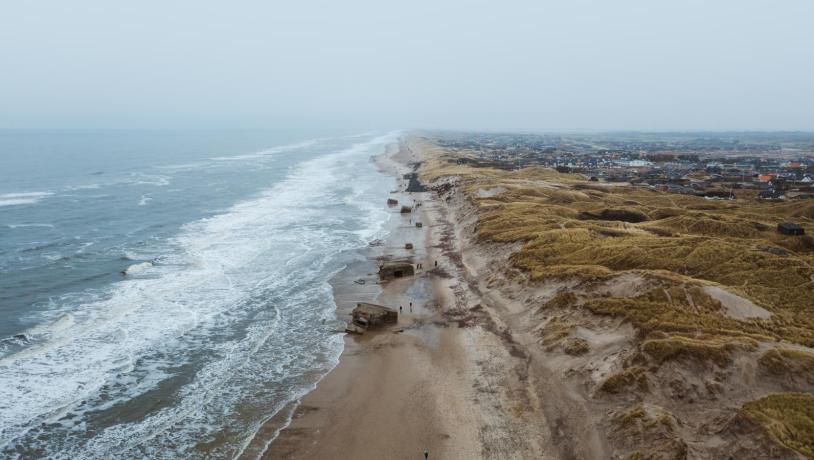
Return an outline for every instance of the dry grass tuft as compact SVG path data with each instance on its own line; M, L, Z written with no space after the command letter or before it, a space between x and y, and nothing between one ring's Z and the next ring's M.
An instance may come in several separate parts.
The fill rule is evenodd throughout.
M641 351L654 362L659 365L672 360L683 360L695 363L713 363L721 367L725 367L731 364L733 356L736 351L754 351L759 346L756 341L745 338L728 338L712 337L694 338L678 336L671 336L667 338L645 340L641 345Z
M560 291L552 298L540 307L538 311L542 311L550 309L564 309L569 308L575 306L577 302L577 298L572 292L568 291Z
M744 404L743 412L757 421L766 428L770 435L782 444L810 458L814 458L814 395L803 393L782 393L769 396Z
M647 393L651 391L651 385L646 372L643 368L634 366L621 371L608 377L599 387L600 391L611 394L617 394L634 392Z
M577 289L561 292L538 309L549 321L537 329L543 346L569 348L578 354L583 348L573 335L575 323L561 317L548 318L552 312L584 309L597 315L619 317L637 329L638 352L630 362L642 366L672 363L727 367L739 353L754 353L759 341L778 340L814 347L814 238L782 235L776 232L777 223L789 221L803 225L809 234L814 233L814 203L768 203L741 196L733 201L718 201L633 187L588 182L584 177L538 168L509 171L455 165L457 157L423 138L420 148L429 153L421 177L426 183L436 182L443 199L452 199L451 189L474 205L477 215L477 238L489 242L522 244L511 256L507 272L517 283L556 280L577 281ZM618 457L637 458L685 458L688 448L675 433L674 418L658 407L638 405L611 415L612 438L626 449ZM741 411L759 422L782 444L814 459L814 395L785 392L745 404ZM788 347L766 351L758 360L762 373L780 377L814 379L814 356ZM598 388L603 393L647 392L658 383L658 377L635 365L609 377ZM702 288L712 284L772 312L767 319L736 319ZM628 272L646 280L634 289L609 289L614 280ZM476 192L499 187L506 191L484 198Z
M563 351L567 354L574 356L580 356L585 354L590 351L590 346L588 342L584 339L577 337L570 337L565 339L562 345Z
M586 301L585 306L595 313L622 316L647 333L653 330L676 331L701 331L707 334L737 335L780 339L814 347L814 239L779 235L775 229L779 222L796 221L814 231L814 205L795 203L766 203L753 200L711 201L699 197L673 194L628 186L610 186L588 182L582 176L538 168L507 171L453 164L456 157L426 140L421 140L424 149L432 152L423 173L425 182L455 175L459 189L476 207L478 214L478 239L495 242L525 243L509 260L531 280L578 278L587 282L604 280L618 272L633 270L673 275L662 282L671 293L671 300L655 297L631 299L605 298ZM729 317L701 294L690 291L691 303L675 300L686 296L668 286L699 286L711 282L772 312L771 319L739 321ZM506 192L486 198L478 197L477 190L502 187Z
M758 361L761 368L771 375L779 377L795 379L803 378L814 385L814 354L798 350L786 348L769 349L760 357Z
M631 459L685 459L687 454L687 446L676 433L676 422L674 417L664 409L649 405L638 404L629 408L618 411L612 415L611 423L613 427L611 437L630 450L622 458Z

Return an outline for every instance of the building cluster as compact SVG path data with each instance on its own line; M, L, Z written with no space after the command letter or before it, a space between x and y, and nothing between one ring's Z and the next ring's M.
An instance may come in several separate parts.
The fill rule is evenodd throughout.
M553 168L563 172L581 173L593 181L628 183L674 193L699 195L714 199L750 196L765 200L814 199L814 135L790 134L786 137L776 134L762 136L752 133L701 136L693 133L592 135L568 136L564 135L440 133L432 138L442 146L456 153L454 161L478 167L509 169L537 166Z

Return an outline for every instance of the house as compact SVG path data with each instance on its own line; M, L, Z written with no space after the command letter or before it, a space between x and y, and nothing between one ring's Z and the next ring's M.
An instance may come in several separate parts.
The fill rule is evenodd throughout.
M785 195L781 192L777 192L773 190L765 190L760 192L759 191L757 198L761 200L765 200L780 201L785 199Z
M412 212L412 208L409 206L402 206L400 212L400 213L404 214L405 213L410 213Z
M387 201L387 205L391 207L394 206L398 205L398 200L390 198Z
M805 234L805 230L800 225L792 223L780 223L777 227L778 232L787 235L793 235L797 236Z
M413 264L409 261L403 260L405 261L396 261L388 262L382 265L378 271L380 280L388 280L396 278L401 278L407 276L413 276L415 272Z

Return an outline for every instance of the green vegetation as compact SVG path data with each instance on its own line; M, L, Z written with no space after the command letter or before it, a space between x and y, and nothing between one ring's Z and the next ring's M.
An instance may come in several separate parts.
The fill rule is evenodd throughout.
M782 444L810 458L814 458L814 395L802 393L783 393L769 396L744 404L743 411L764 426L773 438Z

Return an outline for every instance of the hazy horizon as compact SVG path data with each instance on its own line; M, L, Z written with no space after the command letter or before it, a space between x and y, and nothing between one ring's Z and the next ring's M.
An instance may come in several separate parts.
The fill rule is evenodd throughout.
M124 5L92 0L65 3L51 1L5 4L0 11L0 99L0 129L303 129L317 125L339 130L428 129L548 132L814 131L811 51L814 47L814 3L799 0L777 3L755 0L706 3L695 0L667 5L638 0L607 2L445 2L442 6L426 0L386 5L366 0L335 3L316 0L278 6L252 0L226 6L212 1L162 3L150 1Z

